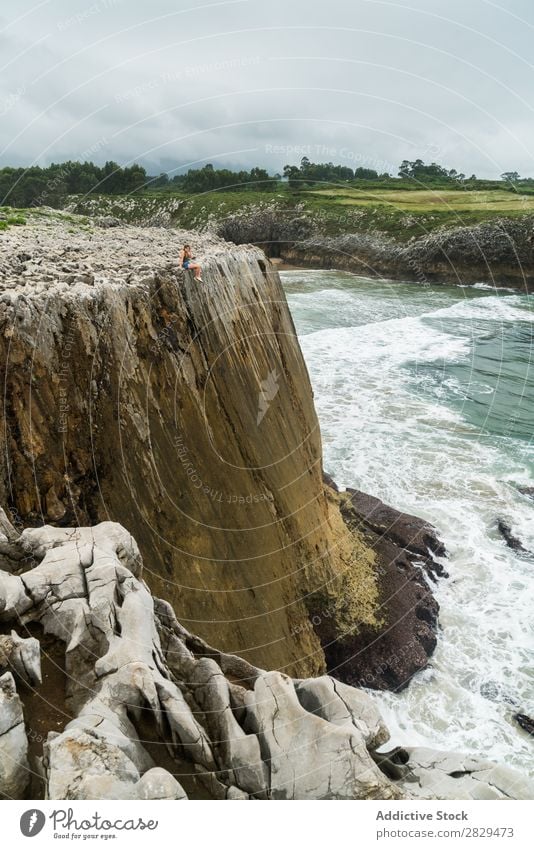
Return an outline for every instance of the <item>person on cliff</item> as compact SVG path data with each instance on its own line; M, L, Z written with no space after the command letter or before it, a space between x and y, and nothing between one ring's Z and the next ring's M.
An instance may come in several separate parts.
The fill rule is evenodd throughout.
M202 276L202 269L200 264L196 262L192 254L190 245L186 244L180 252L180 263L184 269L193 271L196 280L203 283Z

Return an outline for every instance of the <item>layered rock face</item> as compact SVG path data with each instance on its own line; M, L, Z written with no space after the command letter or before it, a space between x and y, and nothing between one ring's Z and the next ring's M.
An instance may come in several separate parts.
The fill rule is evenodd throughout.
M333 268L352 272L365 277L381 277L424 284L436 283L465 284L483 282L514 287L526 292L534 290L534 221L531 216L437 230L425 236L412 238L408 243L402 243L381 232L357 232L334 236L321 234L320 222L297 215L291 219L254 209L244 216L232 216L217 225L217 232L238 244L246 240L262 246L269 256L280 257L288 264L314 268Z
M241 659L211 647L182 627L169 604L152 597L143 579L143 562L134 538L117 523L105 522L93 528L59 528L46 526L17 533L1 511L0 625L17 628L4 643L4 654L0 659L0 795L22 798L32 778L31 795L57 799L184 799L188 797L228 799L306 799L511 798L524 783L515 771L459 755L417 749L378 754L377 749L388 741L388 733L370 697L329 677L295 680L279 672L266 672ZM42 674L39 642L26 634L35 626L58 646L65 672L58 685ZM41 746L31 751L26 731L34 731L38 714ZM46 708L50 704L61 705L60 719L51 730Z
M333 268L349 271L367 277L383 277L417 282L423 284L435 283L468 284L484 282L500 286L511 286L526 293L534 290L534 223L531 217L515 220L509 219L438 231L412 240L405 245L381 234L351 234L334 237L315 236L297 241L291 241L278 252L286 262L316 268Z
M0 316L4 393L1 425L7 441L0 468L0 494L16 524L81 526L111 519L136 530L137 540L149 566L146 577L151 588L174 605L179 619L202 637L263 667L305 676L325 671L324 655L308 611L327 608L339 634L376 625L377 592L374 552L359 533L347 530L334 493L325 494L321 477L321 442L309 381L280 283L260 250L249 246L234 248L215 238L206 238L199 247L192 235L155 229L85 227L71 217L44 213L38 222L2 235ZM185 241L191 242L204 265L204 284L177 267L178 250Z

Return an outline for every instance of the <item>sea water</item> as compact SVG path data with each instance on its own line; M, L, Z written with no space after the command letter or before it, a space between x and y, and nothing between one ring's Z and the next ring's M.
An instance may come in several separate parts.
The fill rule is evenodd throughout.
M438 646L427 669L415 676L408 688L400 694L373 694L392 733L391 744L427 745L479 754L534 774L534 745L512 717L519 712L533 716L533 672L534 500L520 492L520 486L534 486L534 308L529 296L483 284L468 287L412 284L365 279L343 272L298 270L281 274L312 382L323 439L324 466L341 487L352 486L376 496L395 507L433 522L447 548L449 579L441 579L434 591L441 607ZM499 518L507 522L528 553L515 552L507 546L496 528Z

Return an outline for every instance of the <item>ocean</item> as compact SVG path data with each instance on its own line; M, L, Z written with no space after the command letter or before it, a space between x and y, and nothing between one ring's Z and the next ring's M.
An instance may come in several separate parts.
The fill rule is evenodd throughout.
M478 754L534 775L534 749L531 739L512 718L518 712L534 716L533 694L534 500L519 489L534 485L534 307L531 297L482 283L475 286L432 286L365 279L344 272L300 270L282 272L282 279L310 374L323 438L324 466L341 488L350 485L376 496L395 507L431 521L450 552L446 566L451 577L439 581L434 592L441 606L439 643L428 668L417 675L401 694L373 693L393 737L388 745L423 745ZM506 520L527 551L515 552L507 546L496 528L498 519Z

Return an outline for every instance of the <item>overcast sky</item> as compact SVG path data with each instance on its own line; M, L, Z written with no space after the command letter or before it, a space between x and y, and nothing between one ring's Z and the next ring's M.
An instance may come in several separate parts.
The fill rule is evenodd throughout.
M495 177L507 169L534 176L534 0L232 0L208 3L201 0L93 0L3 0L0 16L0 165L46 164L70 159L115 160L123 164L138 160L152 173L211 163L232 167L262 164L274 171L307 155L313 160L365 166L395 173L402 158L434 160L468 174Z

